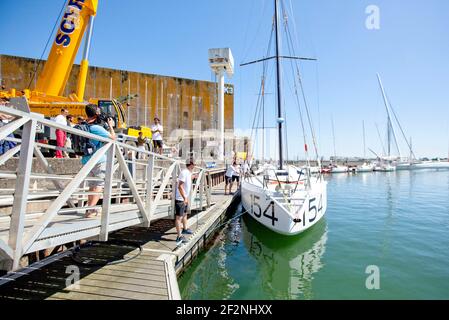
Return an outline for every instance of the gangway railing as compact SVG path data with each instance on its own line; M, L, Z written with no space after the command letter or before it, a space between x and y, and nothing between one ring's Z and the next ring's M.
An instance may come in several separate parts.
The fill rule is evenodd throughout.
M9 209L8 213L0 213L0 269L12 271L19 269L21 257L30 253L89 238L96 238L101 241L107 241L110 232L130 226L140 226L149 228L152 220L174 216L174 195L177 177L181 169L183 161L167 157L132 146L122 142L102 137L48 120L37 114L20 110L14 106L0 105L0 113L11 116L14 120L0 128L0 140L13 139L18 145L0 156L0 167L20 152L16 171L6 171L0 168L0 183L14 186L0 191L0 206ZM43 148L59 148L35 142L37 124L64 131L73 136L77 135L102 142L102 146L76 174L57 174L42 153ZM217 169L212 170L196 167L194 173L196 178L192 186L191 201L191 209L201 209L212 205L211 192L213 185L222 181ZM103 181L102 179L90 177L89 173L103 156L107 157L103 192L90 192L87 186L89 181ZM28 205L37 199L45 199L46 207L39 212L31 211ZM89 195L101 195L101 203L88 208L87 201ZM87 210L100 210L101 214L92 218L86 218ZM34 162L46 169L43 173L33 172ZM12 133L16 132L21 127L21 139L7 137ZM135 159L135 153L144 154L146 160ZM68 153L72 150L63 149Z

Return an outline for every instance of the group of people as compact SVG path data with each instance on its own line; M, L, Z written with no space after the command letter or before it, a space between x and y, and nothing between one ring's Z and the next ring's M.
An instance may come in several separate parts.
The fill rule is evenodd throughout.
M55 158L70 158L69 153L65 150L70 150L72 147L72 142L70 136L67 132L62 129L55 129L56 141L56 146L58 147L55 154ZM75 117L72 115L70 115L68 110L62 107L60 114L55 117L54 121L60 125L64 126L75 127ZM80 116L77 119L77 123L81 123L87 120L84 117Z
M55 158L70 158L69 153L64 150L69 150L72 148L72 144L70 136L67 132L62 129L56 129L55 133L56 137L56 144L57 148ZM159 118L155 116L154 123L151 127L153 147L154 152L162 154L163 148L163 141L162 137L163 131L163 127ZM70 115L68 109L62 108L60 114L55 117L54 121L60 125L64 126L75 127L74 116ZM140 131L137 140L137 147L141 150L145 150L145 144L149 141L144 135L142 131ZM81 123L87 120L80 116L77 120L77 123ZM101 111L95 106L97 117ZM139 153L137 158L143 158L143 153Z

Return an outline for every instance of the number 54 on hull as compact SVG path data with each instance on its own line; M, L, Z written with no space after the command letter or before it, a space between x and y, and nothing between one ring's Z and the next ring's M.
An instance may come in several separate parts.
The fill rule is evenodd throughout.
M252 183L242 182L242 203L245 210L257 221L273 231L283 235L296 235L301 233L313 226L324 216L327 206L327 182L316 183L311 190L305 191L298 191L287 197L280 193L270 191Z

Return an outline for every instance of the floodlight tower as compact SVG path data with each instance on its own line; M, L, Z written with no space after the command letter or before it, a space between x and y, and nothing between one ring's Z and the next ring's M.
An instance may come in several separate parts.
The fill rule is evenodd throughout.
M230 48L218 48L213 49L209 49L209 63L212 70L217 76L218 84L218 115L219 119L218 124L218 148L219 152L218 156L218 160L224 160L224 73L226 72L229 78L233 77L234 71L234 61L231 50Z

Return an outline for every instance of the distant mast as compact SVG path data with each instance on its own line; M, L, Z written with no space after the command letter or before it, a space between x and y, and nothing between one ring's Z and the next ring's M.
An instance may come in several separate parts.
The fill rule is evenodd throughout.
M363 119L362 123L363 133L363 140L364 156L364 161L366 158L366 144L365 129L365 124Z
M275 26L276 48L276 59L277 81L277 104L278 118L277 120L278 124L279 158L279 169L282 170L283 168L283 133L282 135L283 128L283 124L284 120L282 114L282 107L281 84L281 77L280 54L280 40L279 19L278 4L278 0L274 0L275 10Z
M333 139L334 155L334 161L337 161L336 143L335 135L334 124L334 120L332 115L331 118L332 131Z
M377 76L381 91L382 91L383 98L387 114L387 136L388 144L387 148L388 152L388 158L392 157L391 156L391 136L393 135L394 140L398 149L400 159L401 158L402 158L397 141L396 134L392 124L389 106L389 102L384 89L381 78L379 73L377 73Z

